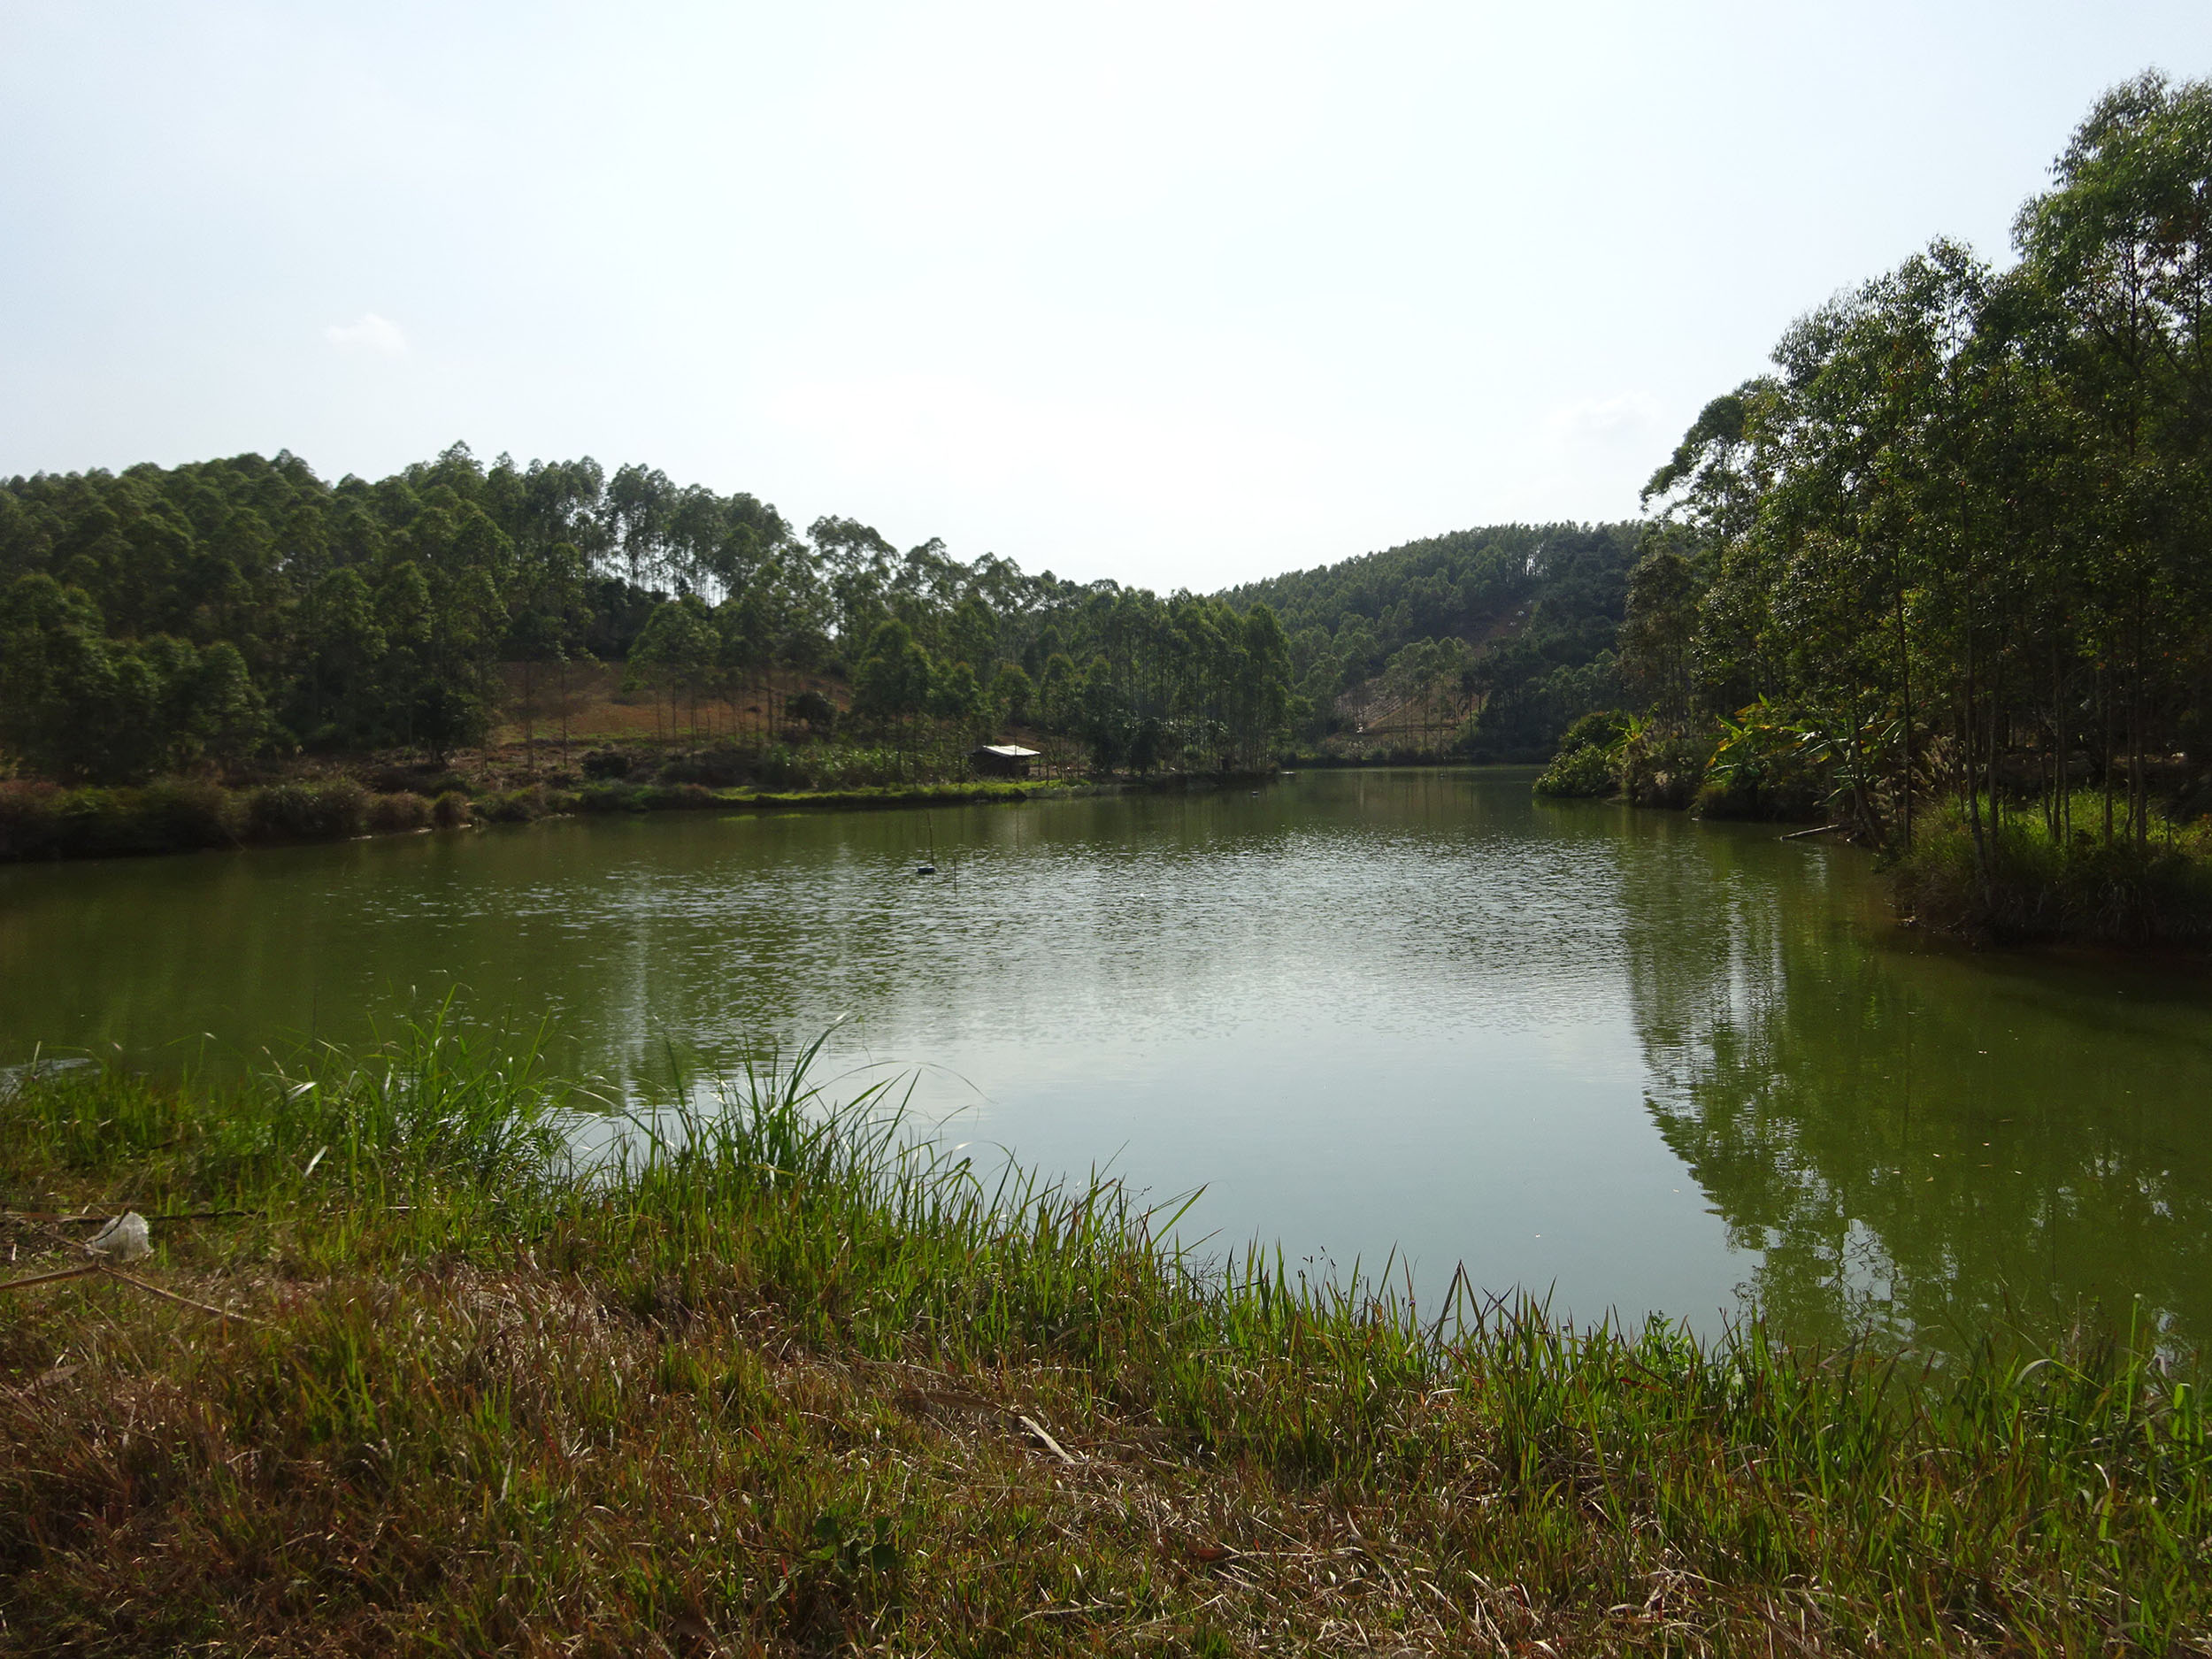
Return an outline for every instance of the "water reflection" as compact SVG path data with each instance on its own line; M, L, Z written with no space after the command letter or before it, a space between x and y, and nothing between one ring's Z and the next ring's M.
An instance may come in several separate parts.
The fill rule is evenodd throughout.
M2200 979L1953 956L1893 938L1863 856L1753 827L1530 800L1527 772L1314 773L1252 795L1104 799L948 811L599 821L234 856L0 871L0 1064L43 1045L118 1050L134 1064L173 1064L206 1034L233 1051L294 1033L351 1043L399 1009L463 986L480 1014L549 1026L561 1064L625 1078L662 1070L672 1045L728 1061L764 1036L803 1039L844 1014L831 1066L919 1065L915 1107L954 1134L1074 1173L1106 1163L1159 1196L1206 1187L1196 1220L1225 1249L1253 1237L1341 1265L1410 1257L1432 1288L1462 1260L1483 1286L1539 1292L1578 1316L1663 1310L1711 1324L1747 1289L1792 1325L1832 1334L1873 1320L1944 1333L1975 1327L2010 1297L2025 1318L2137 1293L2194 1332L2212 1329L2205 1264L2212 1171L2196 1121L2212 1081L2212 1000ZM943 874L913 877L925 849Z
M1718 902L1684 908L1667 889L1670 865L1632 861L1623 891L1630 981L1651 1074L1651 1113L1725 1219L1732 1245L1758 1256L1747 1285L1760 1304L1789 1329L1837 1335L1870 1327L1916 1333L1945 1347L2009 1325L2046 1332L2093 1308L2123 1320L2139 1294L2148 1315L2193 1342L2212 1330L2212 1151L2204 1120L2212 1095L2212 1035L2202 976L2123 964L1966 953L1902 936L1839 856L1758 845L1747 832L1710 831L1689 839Z

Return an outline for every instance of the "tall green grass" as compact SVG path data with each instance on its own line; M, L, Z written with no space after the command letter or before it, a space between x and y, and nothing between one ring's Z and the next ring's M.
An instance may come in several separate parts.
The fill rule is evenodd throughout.
M2198 944L2212 938L2212 827L2157 820L2140 846L2124 833L2108 841L2085 828L2054 836L2040 810L2012 809L1992 832L1987 826L1985 800L1983 851L1978 855L1966 812L1955 801L1944 803L1916 827L1913 848L1897 862L1893 873L1901 910L1941 930L2001 940L2069 939L2134 944ZM2083 791L2073 803L2076 825L2100 823L2102 797Z
M821 1045L619 1102L467 1027L448 1009L363 1054L304 1051L228 1089L172 1090L124 1076L36 1076L0 1107L0 1197L12 1211L127 1200L155 1217L249 1211L234 1220L155 1223L170 1281L265 1323L216 1322L84 1280L1 1302L0 1510L23 1520L0 1544L0 1613L26 1642L75 1640L121 1599L142 1623L119 1653L257 1634L265 1645L488 1651L628 1646L702 1629L739 1649L1238 1652L1394 1642L1475 1652L1549 1640L1558 1651L2189 1651L2212 1640L2212 1461L2197 1378L2138 1331L2070 1333L1944 1363L1894 1348L1802 1349L1755 1321L1706 1340L1670 1322L1578 1327L1455 1279L1443 1306L1417 1306L1404 1284L1315 1281L1258 1249L1210 1265L1170 1244L1177 1211L1140 1205L1118 1183L987 1170L910 1133L890 1087L839 1100L817 1083ZM98 1389L34 1384L74 1356L109 1378ZM615 1113L626 1132L581 1155L584 1113ZM1020 1424L1026 1417L1077 1450L1064 1468Z

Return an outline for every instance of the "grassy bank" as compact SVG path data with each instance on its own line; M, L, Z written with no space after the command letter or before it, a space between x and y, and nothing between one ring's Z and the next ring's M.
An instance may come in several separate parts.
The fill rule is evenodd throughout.
M1980 852L1964 810L1947 802L1917 828L1911 850L1897 861L1893 872L1900 910L1924 925L1962 936L2000 942L2068 940L2133 945L2202 946L2212 941L2212 826L2155 823L2140 845L2123 833L2110 839L2087 830L2055 837L2039 810L2014 808L1993 831L1985 824ZM2074 803L2077 823L2097 825L2101 797L2085 792Z
M526 822L549 816L740 808L872 808L1005 802L1112 787L993 780L806 790L718 789L695 783L601 781L565 788L540 783L498 790L472 790L457 776L437 794L372 790L352 778L336 776L233 790L208 781L165 782L137 788L65 788L48 784L0 781L0 862L146 855L322 841L482 824Z
M2047 825L2051 803L2040 797L2008 800L1993 818L1986 794L1974 803L1983 820L1978 837L1967 806L1954 795L1918 797L1910 847L1883 852L1899 914L1936 931L1981 943L2073 942L2200 949L2212 941L2212 818L2196 813L2202 802L2194 785L2170 777L2170 794L2146 808L2147 833L2139 841L2129 829L2124 797L2114 822L2112 798L2093 789L2075 792L2056 834ZM1541 798L1618 798L1635 804L1690 810L1701 817L1797 821L1855 832L1864 826L1801 753L1754 741L1769 728L1739 726L1718 750L1694 737L1658 737L1624 716L1598 713L1578 722L1532 787Z
M1528 1307L1409 1310L1315 1289L1258 1259L1212 1278L1156 1246L1150 1222L1115 1187L1044 1188L908 1150L867 1107L833 1113L791 1069L771 1070L681 1115L625 1163L580 1169L563 1154L562 1115L590 1099L435 1025L373 1055L312 1056L234 1087L179 1089L92 1072L34 1077L0 1102L0 1185L13 1281L84 1263L82 1215L132 1206L154 1218L150 1262L0 1294L0 1652L995 1653L2178 1651L2212 1640L2212 1461L2196 1388L2125 1348L2085 1340L2036 1363L1995 1358L1941 1373L1892 1356L1793 1352L1753 1329L1706 1347L1673 1330L1570 1332Z

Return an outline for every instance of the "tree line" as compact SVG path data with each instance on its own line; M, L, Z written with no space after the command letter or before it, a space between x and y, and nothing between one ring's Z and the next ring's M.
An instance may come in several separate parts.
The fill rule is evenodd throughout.
M1107 766L1258 764L1301 718L1286 640L1267 606L1033 575L994 554L964 563L934 540L902 551L869 525L826 516L800 533L755 496L676 485L657 470L583 461L483 464L460 444L384 480L326 481L293 454L12 479L0 486L0 764L61 780L123 782L278 753L410 749L437 756L480 741L503 711L529 721L540 690L585 661L622 661L629 681L697 711L702 700L764 709L757 690L777 669L849 677L855 695L841 722L909 747L984 737L1010 719L1071 736ZM818 730L840 717L818 693L759 720ZM503 710L502 664L518 665L520 707Z
M2212 298L2212 85L2147 74L2111 90L2093 109L2015 222L2016 262L2002 270L1944 240L1799 319L1776 347L1773 369L1709 403L1645 491L1655 521L1630 585L1619 659L1640 714L1626 741L1630 782L1703 778L1708 795L1747 807L1809 790L1878 846L1903 849L1932 808L1955 814L1985 872L2006 823L2024 813L2055 841L2147 844L2162 809L2185 805L2212 750L2212 348L2205 329Z

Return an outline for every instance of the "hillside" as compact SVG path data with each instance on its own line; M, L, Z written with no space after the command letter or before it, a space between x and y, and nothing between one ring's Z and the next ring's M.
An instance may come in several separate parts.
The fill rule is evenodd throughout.
M1240 611L1263 604L1274 611L1288 637L1297 685L1312 712L1308 741L1342 751L1455 752L1474 759L1546 757L1573 718L1619 699L1613 652L1640 531L1633 523L1495 526L1459 531L1231 589L1223 597Z
M603 691L603 727L696 731L702 723L744 745L856 743L882 751L901 778L956 772L967 746L1013 726L1059 740L1102 771L1220 770L1298 752L1541 758L1572 717L1614 699L1610 651L1633 542L1632 526L1513 526L1464 531L1210 597L1031 575L995 555L964 563L933 540L902 552L869 525L826 516L800 533L757 497L678 485L655 469L580 461L482 464L459 444L389 478L327 482L295 455L16 478L0 485L0 775L110 786L399 750L442 760L520 729L527 742L580 673ZM766 689L790 679L823 681L824 696L795 722Z

